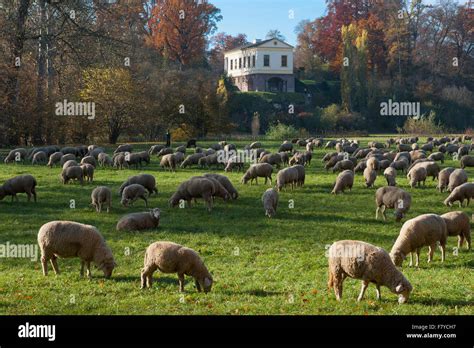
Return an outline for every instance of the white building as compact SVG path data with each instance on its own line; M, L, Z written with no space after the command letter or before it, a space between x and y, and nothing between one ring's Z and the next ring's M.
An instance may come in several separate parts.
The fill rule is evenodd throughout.
M224 69L228 76L231 77L235 85L242 91L294 92L295 90L295 79L293 69L293 46L290 45L278 39L269 39L263 41L257 40L253 43L228 51L224 53Z

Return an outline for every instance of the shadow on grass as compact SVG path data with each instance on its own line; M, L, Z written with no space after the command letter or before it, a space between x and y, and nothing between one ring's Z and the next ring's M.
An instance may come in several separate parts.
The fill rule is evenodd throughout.
M281 296L285 294L285 292L271 291L267 291L259 289L253 289L255 290L237 291L231 291L227 290L221 291L218 292L227 295L249 295L259 297L266 297Z
M178 278L169 277L165 276L165 277L153 275L153 283L152 287L153 287L158 284L170 284L178 286ZM135 283L139 284L140 282L140 276L115 276L117 277L112 276L111 281L130 283ZM191 282L191 278L190 277L189 282ZM188 281L186 281L187 285Z

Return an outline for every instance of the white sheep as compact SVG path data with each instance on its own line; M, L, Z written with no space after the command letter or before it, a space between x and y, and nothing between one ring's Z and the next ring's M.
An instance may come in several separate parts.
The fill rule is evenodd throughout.
M156 208L148 212L136 213L132 213L124 216L117 222L116 229L119 231L136 231L149 229L153 229L158 227L160 219L160 209Z
M262 200L265 212L265 215L271 218L275 216L278 204L279 198L278 192L272 188L266 190L262 196Z

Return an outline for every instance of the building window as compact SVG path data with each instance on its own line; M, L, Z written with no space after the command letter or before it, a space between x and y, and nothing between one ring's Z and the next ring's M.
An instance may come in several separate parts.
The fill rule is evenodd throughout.
M246 68L246 57L244 57L243 60L243 67Z
M228 62L228 58L225 58L225 70L227 71L229 69Z
M239 69L243 68L242 67L242 58L239 58Z
M264 55L264 67L270 67L270 55Z
M249 69L251 65L251 58L249 55L247 58L247 65Z
M287 67L288 65L288 59L287 55L282 55L281 60L281 66L283 67Z
M231 70L233 70L233 67L234 63L233 65L234 61L233 60L229 61L231 62L230 69Z
M256 57L254 54L252 57L252 67L255 67L256 65Z

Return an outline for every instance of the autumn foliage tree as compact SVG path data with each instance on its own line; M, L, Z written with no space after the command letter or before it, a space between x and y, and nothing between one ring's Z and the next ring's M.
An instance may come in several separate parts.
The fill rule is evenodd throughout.
M150 36L147 40L152 46L161 52L163 56L177 63L181 69L194 63L199 63L204 60L206 45L206 38L215 31L217 22L221 20L220 10L213 5L206 1L180 0L157 0L148 23L150 30Z

